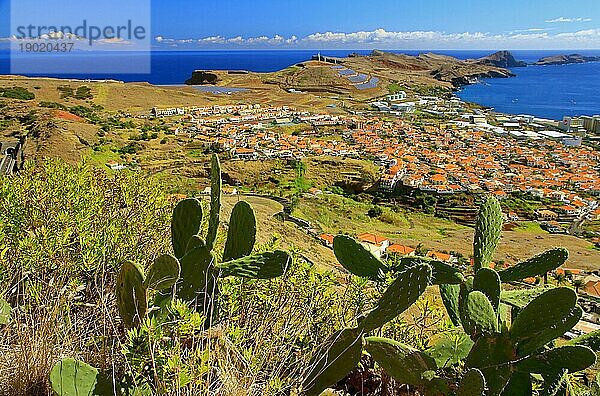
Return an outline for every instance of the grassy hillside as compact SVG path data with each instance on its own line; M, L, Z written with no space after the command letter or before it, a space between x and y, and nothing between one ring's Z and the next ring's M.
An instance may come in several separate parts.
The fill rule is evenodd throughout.
M51 395L49 376L52 367L64 357L75 357L99 369L117 394L188 395L208 394L231 395L296 395L302 380L314 365L310 359L323 353L317 349L337 329L355 325L357 317L371 310L394 278L373 281L349 276L336 265L333 254L291 223L278 221L272 216L283 207L268 198L244 197L254 208L258 230L255 254L282 248L290 252L293 259L283 276L270 280L230 277L219 279L218 318L209 329L204 328L205 314L181 300L174 300L169 309L143 321L138 328L127 330L116 304L117 273L127 259L147 269L158 256L171 251L170 224L173 207L183 197L168 195L171 188L163 179L134 172L111 173L86 164L70 165L55 159L29 165L18 174L0 179L0 296L14 308L7 325L0 324L0 395ZM440 238L469 231L448 221L399 210L385 209L373 220L365 214L373 205L331 194L317 198L301 197L294 214L304 216L331 233L373 231L397 239ZM441 304L437 286L431 287L405 311L376 332L416 348L428 349L451 324ZM380 384L383 373L366 359L362 367L345 378L340 389L350 390L364 381ZM221 222L215 244L218 261L230 226L229 216L239 197L224 196ZM391 394L399 394L402 384L386 379ZM210 211L207 197L200 200L205 214ZM207 232L207 215L200 226L202 236ZM539 232L526 226L522 231L534 236ZM155 304L160 304L159 294L151 293Z
M322 196L314 197L307 196L301 200L294 212L296 216L309 220L325 232L334 234L343 233L356 235L367 232L374 233L388 238L393 242L415 247L422 245L424 249L451 252L457 252L466 257L472 256L473 228L461 226L452 221L438 218L427 214L398 207L393 208L381 206L382 214L373 218L368 215L369 210L376 206L368 195L361 203L360 198L352 199L333 194L327 194ZM567 235L552 235L544 231L535 223L524 222L513 231L503 231L503 242L498 248L496 259L511 264L524 260L533 255L557 246L563 246L571 252L566 267L596 271L600 260L600 251L593 249L593 244L582 239Z
M181 306L178 331L168 340L152 332L152 355L143 353L148 343L124 330L115 305L114 289L116 273L124 260L131 260L147 267L160 254L170 249L169 224L174 202L167 193L168 189L162 181L129 172L114 174L86 165L72 166L56 159L29 166L17 175L0 179L0 295L14 307L11 324L0 329L0 395L32 395L51 394L48 378L51 367L64 356L78 358L102 370L113 378L140 381L152 380L152 388L168 394L203 394L209 390L225 395L287 393L298 386L313 351L332 331L372 304L371 293L366 294L339 272L328 272L322 264L312 267L299 257L304 253L316 261L332 253L289 224L282 225L271 216L282 208L269 199L249 198L256 211L259 229L257 249L285 248L293 252L295 260L285 277L266 282L231 279L222 282L221 307L229 318L219 324L214 340L195 328L196 319ZM238 198L224 197L224 220ZM405 333L413 340L425 340L419 331ZM146 368L158 362L165 367L152 374ZM216 242L221 246L225 235L222 231ZM419 308L411 312L419 316Z

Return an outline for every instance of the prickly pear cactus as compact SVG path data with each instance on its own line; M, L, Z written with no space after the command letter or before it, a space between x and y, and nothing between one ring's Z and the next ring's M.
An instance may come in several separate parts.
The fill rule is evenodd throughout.
M475 272L484 267L488 267L492 260L501 236L503 223L503 214L499 202L495 197L490 197L481 205L475 228L474 243L474 268Z
M456 396L480 396L484 395L485 391L485 379L481 371L477 369L471 369L464 375L460 383L459 389Z
M459 298L461 287L460 285L451 285L443 284L439 286L440 294L444 305L449 316L454 326L461 326L459 304Z
M117 278L116 289L117 303L119 311L125 327L130 328L136 327L140 325L146 314L147 308L147 291L144 285L144 276L142 270L134 263L127 261L122 266Z
M498 273L492 269L488 268L481 268L476 274L473 281L473 288L485 294L493 306L494 310L498 309L500 303L501 289L501 282Z
M5 325L9 323L11 319L11 313L12 309L10 305L4 299L0 298L0 325Z
M162 255L156 259L154 263L150 267L146 278L143 285L148 289L159 291L173 287L176 283L178 281L181 269L179 262L176 258L170 255Z
M503 270L499 273L502 282L518 281L527 278L545 274L558 268L566 262L569 256L568 250L561 248L555 248L542 253L538 255L507 269Z
M53 367L50 373L50 381L53 391L59 396L92 396L97 383L99 373L97 369L83 362L71 358L67 358L56 363Z
M560 337L578 323L582 316L582 310L577 304L577 295L571 288L562 287L549 290L535 299L521 310L513 322L510 331L511 338L518 346L519 356L525 356L533 352L556 338Z
M343 235L339 235L334 238L334 252L337 259L342 266L351 273L357 276L376 280L380 279L381 275L389 270L387 266L378 259L360 243L351 237Z
M416 386L426 386L429 381L424 374L428 372L435 371L437 367L434 359L422 352L398 342L390 339L375 337L367 337L365 340L366 350L383 369L397 381L403 384L408 384Z
M464 277L460 269L440 261L421 257L405 257L401 259L399 267L394 269L401 271L415 266L419 264L428 264L432 269L432 277L431 284L436 285L460 284L464 281Z
M359 325L366 332L372 331L382 326L396 317L407 309L416 302L429 284L432 275L432 271L430 266L426 264L420 264L399 274L396 280L387 289L375 308L366 317Z
M489 300L486 295L479 291L473 291L468 294L462 310L463 314L461 318L465 332L470 335L471 335L474 340L483 334L491 334L498 331L498 319L491 302Z
M363 344L362 331L359 329L345 329L335 333L320 349L315 355L309 365L310 369L303 382L303 392L308 396L316 396L332 385L342 379L353 369L357 366L361 359Z
M533 387L530 373L521 373L517 372L513 373L508 383L502 392L502 396L531 396L533 393Z
M180 280L177 284L177 289L176 294L178 298L188 302L195 302L198 297L203 297L207 287L212 282L214 282L214 258L212 252L205 246L198 246L190 251L180 260L181 270Z
M178 204L174 210L171 225L171 230L172 244L176 259L184 256L186 252L188 244L191 238L199 233L202 221L203 215L201 203L196 199L187 199L178 203Z
M234 207L231 215L225 248L223 255L223 261L227 262L233 260L238 259L251 254L253 250L256 238L256 220L254 211L250 205L246 202L240 200Z
M215 154L213 154L211 162L211 199L209 223L208 231L206 239L206 245L211 251L213 247L217 236L220 218L221 202L222 179L221 178L221 169L219 157Z
M221 277L235 276L250 279L272 279L283 275L291 263L291 256L286 251L277 251L273 252L268 252L240 258L239 259L216 265L216 270L221 271Z
M465 334L460 328L455 328L444 332L437 336L438 338L433 340L433 346L425 351L425 353L434 359L439 368L444 368L458 364L463 361L468 355L474 343L467 334Z

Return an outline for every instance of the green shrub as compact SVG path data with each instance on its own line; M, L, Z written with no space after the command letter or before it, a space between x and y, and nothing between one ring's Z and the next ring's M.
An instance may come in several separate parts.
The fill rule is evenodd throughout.
M35 94L22 87L13 87L11 88L0 88L0 97L11 99L26 100L31 100L35 99Z

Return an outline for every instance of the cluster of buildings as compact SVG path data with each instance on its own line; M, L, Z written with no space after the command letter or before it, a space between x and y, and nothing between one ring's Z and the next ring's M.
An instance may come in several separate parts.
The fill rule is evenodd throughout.
M406 257L416 256L416 249L408 246L393 243L387 238L371 233L363 233L356 237L359 242L374 255L379 258ZM457 257L447 253L432 251L427 251L426 257L445 262L455 264L457 263ZM333 248L334 239L334 235L328 234L322 234L318 236L320 240L327 247Z
M540 214L542 220L555 221L555 217L600 216L596 197L600 195L600 153L582 143L582 135L570 128L561 133L562 122L540 119L530 116L507 116L478 111L466 114L464 103L456 98L419 97L415 104L421 110L453 116L451 121L440 121L417 127L401 118L377 113L356 113L342 116L301 112L289 107L266 107L256 104L153 110L155 116L173 113L183 115L172 122L175 135L186 136L206 145L217 145L230 153L233 159L256 160L263 158L299 159L308 156L332 156L368 159L381 166L380 190L390 192L400 185L436 194L452 194L465 192L488 193L504 200L517 191L556 202L549 210ZM406 93L400 92L386 98L387 103L403 103ZM600 117L581 117L583 124L600 122ZM295 133L285 133L273 126L294 126Z
M288 106L272 107L263 107L259 104L240 104L236 105L218 105L198 107L182 107L160 108L155 107L151 111L151 117L160 117L187 116L187 119L196 122L209 124L216 123L228 123L249 121L262 120L270 120L283 117L289 117L298 114L296 110Z
M558 125L561 130L569 132L586 133L590 133L600 135L600 115L596 115L592 116L570 117L565 117Z

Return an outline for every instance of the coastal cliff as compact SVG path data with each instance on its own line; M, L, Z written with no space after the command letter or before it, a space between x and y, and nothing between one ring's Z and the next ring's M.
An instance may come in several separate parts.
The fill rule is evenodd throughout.
M413 56L402 54L396 54L375 50L366 58L377 65L384 66L393 70L402 70L426 74L438 81L450 83L454 89L464 85L471 84L479 78L506 78L513 77L516 75L506 68L493 65L492 59L496 59L499 61L510 59L505 56L503 59L500 55L493 57L486 61L478 60L462 60L449 56L430 53L421 54L417 56ZM516 62L511 54L510 58Z
M477 59L476 62L480 64L485 65L503 68L507 68L526 67L527 63L523 61L516 60L512 53L508 51L499 51L495 53L488 56Z
M589 57L578 54L572 54L568 55L559 55L546 57L542 58L535 63L535 65L541 65L539 66L548 65L558 65L575 64L579 64L593 62L600 62L600 56L593 56Z

